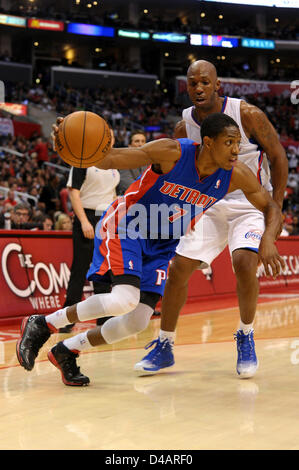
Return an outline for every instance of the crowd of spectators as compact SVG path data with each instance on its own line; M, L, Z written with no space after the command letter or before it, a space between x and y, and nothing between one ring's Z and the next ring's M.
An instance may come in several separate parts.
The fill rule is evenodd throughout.
M56 84L54 88L39 86L30 87L22 83L14 84L6 82L6 101L10 102L31 103L38 106L42 109L55 111L59 116L65 116L75 111L84 110L98 113L111 123L115 133L116 147L127 146L130 132L136 128L140 128L140 123L145 123L148 128L156 129L157 133L168 134L172 131L169 124L169 116L178 116L181 108L173 102L170 95L163 92L162 88L156 88L147 91L135 89L110 89L99 87L95 89L76 89L70 84ZM149 131L149 138L157 136Z
M12 228L71 229L72 212L66 187L68 168L52 149L51 141L34 134L29 140L22 137L0 136L0 147L7 150L0 150L0 227L5 228L9 222ZM175 100L168 97L157 89L152 91L130 90L76 90L71 86L66 84L58 86L52 91L38 87L28 88L18 85L9 89L12 100L20 102L27 101L54 111L59 115L66 115L74 111L83 109L96 112L105 117L114 130L117 147L128 146L130 133L135 127L147 129L147 140L165 137L172 137L175 123L180 119L181 106L173 104ZM289 163L289 176L284 205L285 221L285 229L288 234L298 234L299 199L299 167L298 163L299 135L299 112L296 106L281 97L264 97L260 95L246 97L248 101L264 110L276 129L286 149ZM24 222L21 212L26 212ZM61 216L66 214L65 221Z
M30 140L20 136L15 137L1 135L0 140L0 228L31 229L50 230L61 226L63 230L71 229L71 224L64 226L59 218L60 214L66 214L71 221L72 210L66 196L66 184L68 171L66 167L58 172L55 166L58 160L57 155L52 150L50 141L40 136L33 136Z
M280 14L277 9L266 8L259 10L263 13L258 14L256 8L246 9L240 7L225 5L220 7L215 5L206 5L204 10L201 6L192 8L188 6L178 13L177 7L169 5L159 13L150 6L146 14L140 9L134 22L128 20L129 15L128 8L118 12L113 10L105 11L105 7L98 2L98 5L88 9L85 2L70 5L67 10L63 1L58 7L56 2L24 2L13 2L9 11L0 8L0 12L66 21L95 24L140 30L149 31L207 34L249 37L256 38L280 39L293 41L299 39L299 21L298 16L292 14L294 10L290 8L288 16L284 15L279 19ZM134 73L153 73L153 63L145 55L141 61L129 60L126 54L118 55L113 53L101 51L101 61L95 55L88 66L98 70L109 70ZM265 73L259 74L255 67L248 63L235 65L227 59L223 69L222 77L229 76L257 79L265 79ZM267 73L267 80L293 80L296 73L295 64L290 60L288 66L278 65L270 58ZM48 66L59 63L64 66L83 67L87 64L81 62L78 54L72 61L65 58L63 53L56 53L54 58L53 54ZM15 48L10 54L2 53L0 60L22 62L28 63L29 59L21 48ZM175 65L177 71L182 66L182 74L185 69L184 59L178 59ZM258 27L257 14L265 18ZM42 80L49 80L49 73L45 72ZM231 21L232 15L238 17L238 21ZM200 10L205 16L201 17ZM223 15L218 14L223 11Z
M111 5L109 10L105 10L105 6L99 2L95 7L91 1L91 8L86 8L86 2L78 2L67 6L62 3L58 7L56 2L42 2L37 3L25 1L17 1L12 4L9 11L12 14L23 14L29 17L36 17L66 21L81 22L123 28L129 28L153 31L165 31L187 33L193 33L231 35L240 35L249 37L294 40L298 39L298 19L290 13L285 19L275 22L275 17L279 17L279 11L274 13L268 8L260 8L260 11L266 18L262 33L258 27L256 21L257 8L253 6L251 9L247 7L227 5L187 5L179 10L176 4L169 3L162 9L149 3L149 8L144 11L140 7L139 16L130 21L128 10L123 9L119 10ZM238 22L231 21L232 15L238 16Z

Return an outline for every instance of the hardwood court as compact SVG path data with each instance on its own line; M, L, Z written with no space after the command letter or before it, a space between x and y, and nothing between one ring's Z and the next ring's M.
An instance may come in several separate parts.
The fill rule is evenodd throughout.
M0 334L0 416L1 422L0 449L102 449L109 450L170 449L174 450L217 449L299 449L298 421L299 417L299 297L287 296L259 304L255 325L256 348L260 363L259 371L253 379L240 380L235 372L236 348L233 335L238 325L238 311L235 307L180 316L175 352L176 366L155 376L139 378L134 375L133 366L144 354L143 346L158 335L159 319L152 320L147 330L138 336L112 346L93 349L81 355L79 363L83 372L91 378L91 385L82 389L63 386L58 370L47 360L46 355L51 346L68 335L53 335L43 348L33 371L27 372L17 364L14 345L19 332L16 327L2 327ZM86 324L76 329L86 328Z

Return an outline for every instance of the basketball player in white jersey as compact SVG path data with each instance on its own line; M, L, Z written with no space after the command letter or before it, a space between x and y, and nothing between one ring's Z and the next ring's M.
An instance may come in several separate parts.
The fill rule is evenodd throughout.
M228 245L237 282L237 291L240 313L240 325L236 335L238 353L237 372L241 378L253 377L258 367L253 336L253 325L258 299L259 285L256 273L259 260L258 251L259 245L264 229L264 215L251 205L239 190L229 194L217 204L208 210L196 227L194 232L182 237L176 251L176 255L171 265L162 303L161 329L159 338L153 342L156 347L135 366L138 375L152 374L175 363L172 354L163 354L174 342L176 325L180 311L187 298L189 278L197 268L206 268ZM259 181L272 195L274 200L282 207L288 174L288 164L284 149L280 143L276 132L266 116L260 109L239 99L219 96L220 81L217 77L217 72L213 64L202 59L191 64L187 72L187 90L193 105L182 112L183 120L178 123L175 130L175 138L187 137L200 143L200 124L210 113L223 112L232 117L240 125L241 141L239 159L249 166L256 175ZM270 172L268 160L271 166Z

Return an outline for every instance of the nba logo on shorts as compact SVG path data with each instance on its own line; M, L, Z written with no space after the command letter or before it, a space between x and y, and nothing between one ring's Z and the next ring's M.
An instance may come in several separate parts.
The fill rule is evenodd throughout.
M129 269L132 270L134 269L133 261L131 259L128 264L129 264Z

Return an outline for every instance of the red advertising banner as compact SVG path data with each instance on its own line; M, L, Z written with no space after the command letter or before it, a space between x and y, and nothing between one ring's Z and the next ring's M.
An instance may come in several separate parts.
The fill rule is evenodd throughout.
M264 95L289 97L293 91L291 88L291 82L273 82L265 81L224 78L219 77L221 84L219 94L223 96L244 97L248 95ZM177 94L179 95L187 93L187 84L185 76L176 76L176 84Z
M0 109L4 109L3 110L15 115L20 115L24 116L27 115L27 105L25 105L14 103L0 103Z
M43 314L50 313L62 307L64 303L69 279L72 260L72 241L70 232L16 231L2 231L0 233L0 257L1 261L0 282L1 293L0 302L0 323L8 323L24 316L38 313ZM199 270L195 272L190 281L189 288L188 302L230 295L235 295L236 289L236 280L232 270L230 255L227 249L212 263L211 268L203 271ZM279 252L286 262L286 269L276 280L266 277L262 267L258 271L261 293L299 293L299 237L286 237L278 240L277 244ZM93 293L93 288L91 283L86 282L83 298L87 297Z
M227 248L215 259L210 268L203 270L199 270L194 273L189 285L188 302L195 301L212 296L235 295L236 291L236 280L232 268L230 255ZM283 273L274 280L270 277L266 277L263 266L259 267L257 274L260 286L260 293L299 293L299 236L281 237L277 242L277 247L280 254L285 259L286 267Z
M28 27L30 28L46 30L59 31L63 31L64 29L64 23L60 21L47 20L43 19L34 18L32 19L28 19L27 24Z
M20 317L36 313L48 314L60 308L64 305L72 260L72 240L70 232L44 232L28 231L0 231L0 257L1 261L0 282L1 289L0 306L0 322L12 318ZM86 291L92 291L92 284L86 285Z
M285 261L286 267L282 275L277 277L275 280L265 276L264 266L260 266L257 274L259 279L260 289L260 293L273 292L295 292L299 293L299 236L291 236L289 237L281 237L277 243L278 250L281 256Z
M221 79L220 77L221 84L220 89L220 95L226 96L245 97L248 95L280 96L286 98L290 96L292 92L290 86L290 82L274 82L262 81L235 79L225 78Z

